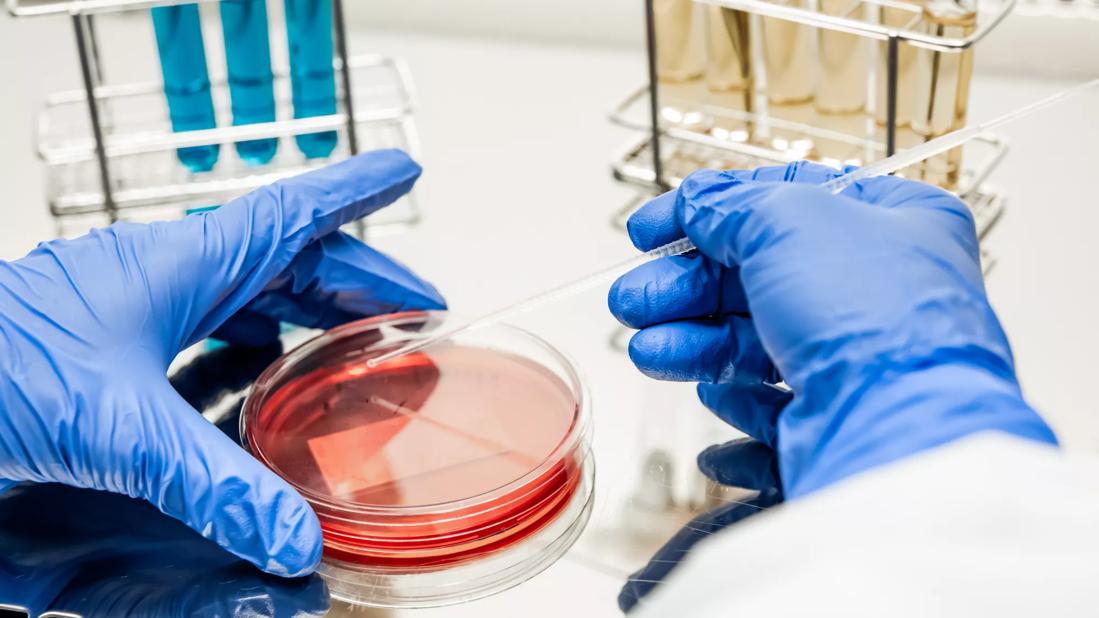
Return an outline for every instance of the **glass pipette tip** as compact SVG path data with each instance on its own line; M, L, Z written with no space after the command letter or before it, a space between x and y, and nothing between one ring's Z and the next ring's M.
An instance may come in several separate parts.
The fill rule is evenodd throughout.
M495 324L526 313L546 304L557 302L610 280L627 271L653 260L685 253L697 248L687 237L672 242L611 265L585 276L534 295L462 324L444 329L368 360L366 365L374 367L392 359L425 349L466 331ZM1098 78L1077 85L980 124L962 128L835 178L819 185L833 194L838 194L862 179L892 173L961 145L988 130L1015 120L1099 85Z

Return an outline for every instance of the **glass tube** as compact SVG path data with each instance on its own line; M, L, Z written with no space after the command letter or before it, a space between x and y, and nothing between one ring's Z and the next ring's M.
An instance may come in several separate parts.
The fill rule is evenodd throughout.
M707 87L715 92L752 90L754 75L752 66L749 15L742 11L710 5L706 7L706 34L707 50L705 75Z
M219 4L223 31L233 118L233 125L239 125L272 122L276 119L266 6L266 0L224 0ZM250 165L261 165L270 161L276 153L278 142L276 138L239 141L235 147L241 159Z
M216 128L216 120L207 68L199 10L196 4L151 8L152 16L172 129L177 132ZM181 163L194 172L210 171L218 160L219 146L214 144L179 148L176 153Z
M747 12L716 6L707 6L705 15L706 35L706 61L705 80L707 88L704 98L707 104L720 109L749 114L754 110L755 81L754 64L752 60L750 17ZM737 142L750 142L754 132L754 123L749 116L744 116L733 113L725 115L715 112L710 133L712 137Z
M789 105L809 102L814 96L817 72L817 65L813 41L813 28L794 22L771 17L763 17L762 22L763 57L766 74L768 101L776 105ZM806 0L793 0L786 6L797 7L806 7Z
M867 87L867 59L862 37L819 27L817 31L818 56L820 63L820 73L815 100L816 110L828 114L849 114L862 111L865 107ZM860 2L849 0L819 0L822 14L859 19L863 17L863 7Z
M916 88L912 129L923 140L931 139L961 128L965 125L973 63L973 51L971 47L955 54L921 49L917 52ZM962 38L971 34L976 28L976 10L972 6L951 0L940 0L924 6L923 17L929 33L938 36ZM959 147L923 162L923 180L951 189L956 188L960 175L962 148Z
M285 9L290 63L292 96L295 119L335 114L337 112L335 78L333 66L334 47L333 42L332 0L285 0ZM303 154L308 158L321 158L329 156L336 146L338 137L336 131L325 131L296 136L296 143Z
M694 0L653 0L654 26L656 39L657 71L658 79L662 81L681 82L698 78L703 74L704 66L703 50L700 39L696 35Z
M896 129L908 127L911 123L915 90L914 82L916 73L916 48L901 40L898 45L896 104ZM887 112L888 44L882 41L879 45L877 68L875 120L879 126L885 126L887 122ZM892 7L880 7L879 20L882 25L902 29L911 29L920 17L920 1L905 2L915 8L908 10Z

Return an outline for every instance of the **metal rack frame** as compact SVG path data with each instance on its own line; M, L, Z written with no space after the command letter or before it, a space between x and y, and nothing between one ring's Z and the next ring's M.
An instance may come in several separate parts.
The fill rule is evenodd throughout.
M961 53L981 40L1003 21L1015 6L1016 0L1000 0L985 4L981 11L980 27L964 38L934 36L909 29L919 19L919 9L911 5L890 0L854 0L845 16L825 15L813 9L788 6L789 0L693 0L697 3L739 10L747 13L790 21L813 27L856 35L886 43L886 92L885 157L896 152L897 122L897 94L899 50L902 42L916 47L947 53ZM649 100L649 121L647 129L650 133L656 188L665 190L670 186L666 181L660 142L662 136L699 141L681 132L677 135L674 127L661 128L659 94L660 84L657 78L657 57L653 0L645 0L646 45L648 81ZM862 5L890 8L913 12L913 18L902 28L893 28L868 20L849 17ZM724 144L712 143L710 145L741 153L755 149L758 156L766 148L744 144ZM617 113L636 96L636 92L616 109ZM784 160L777 152L770 159L777 161Z
M757 165L768 164L783 164L795 161L797 157L752 143L732 142L680 127L670 126L660 130L664 137L679 144L691 144L717 152L725 151L758 161ZM976 164L972 164L957 192L963 196L979 188L1004 158L1009 147L1005 139L991 134L984 134L973 140L973 145L986 151ZM612 163L612 170L617 180L644 187L656 188L656 183L652 169L644 170L636 166L637 153L645 146L651 149L652 138L647 136L640 144L632 140L615 153ZM610 113L610 121L619 126L648 134L651 130L649 123L631 118L631 109L641 105L648 92L648 85L638 87ZM767 119L771 126L796 129L810 136L849 142L853 146L880 148L880 144L871 140L774 118ZM732 110L722 110L725 115L747 122L762 122L755 113ZM661 186L673 189L680 179L670 178L666 173ZM698 105L697 109L705 113L711 111L708 105Z
M97 204L60 206L51 200L51 214L58 218L103 211L111 223L119 219L122 208L112 174L111 161L117 157L155 152L189 146L232 143L241 140L284 137L325 130L339 130L347 136L347 152L352 155L359 153L362 126L372 123L396 125L408 142L415 143L416 133L411 119L413 95L407 69L400 61L382 56L349 57L347 28L343 0L333 0L334 66L340 86L337 90L337 114L185 132L168 132L115 139L109 135L104 118L105 105L114 99L160 92L160 82L106 86L95 26L96 15L175 5L213 3L218 0L4 0L7 11L15 17L68 15L72 23L82 80L81 89L51 96L39 124L39 156L48 166L70 164L94 159L101 194ZM357 68L384 64L396 74L404 104L390 109L374 110L356 107L353 74ZM86 105L91 138L51 150L41 139L48 130L49 111L58 106L80 102ZM255 187L257 182L268 181L317 166L304 165L275 171L258 168L236 183L216 179L206 182L214 194ZM211 80L211 87L224 86L224 80ZM285 70L274 76L285 78ZM416 223L417 214L407 223Z

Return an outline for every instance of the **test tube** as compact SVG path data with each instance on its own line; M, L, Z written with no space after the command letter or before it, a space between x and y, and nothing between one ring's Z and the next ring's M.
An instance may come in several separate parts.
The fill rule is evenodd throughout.
M258 123L272 122L276 119L266 5L266 0L223 0L220 4L220 11L227 64L233 122L234 126ZM276 153L278 142L276 137L238 142L235 147L241 159L249 165L261 165L270 161Z
M707 89L706 100L716 108L746 112L753 112L755 78L751 50L751 35L749 15L743 11L710 5L706 7L706 53L705 80ZM725 116L715 114L712 136L733 141L744 142L751 140L753 123L731 114Z
M335 114L337 110L335 78L333 64L334 47L333 42L332 0L285 0L285 11L289 49L292 97L295 119ZM336 146L338 137L336 131L325 131L295 136L298 147L307 158L321 158L329 156Z
M177 132L215 128L216 120L207 68L199 11L197 4L185 4L150 9L152 16L172 129ZM219 152L219 144L178 148L177 155L182 164L194 172L210 171L216 163Z
M765 17L761 19L763 58L766 75L768 101L775 105L793 105L810 102L814 95L817 73L817 65L813 41L813 28L795 22L772 17ZM807 0L792 0L787 6L805 8Z
M916 68L916 48L901 40L898 44L896 102L896 129L910 126L912 118ZM880 126L885 126L888 121L887 111L888 67L888 43L880 42L878 49L876 92L875 121ZM902 3L913 7L909 9L880 6L879 19L881 24L892 28L903 29L912 29L921 16L921 0L916 0Z
M916 56L916 87L912 130L923 140L931 139L961 128L965 125L973 63L973 52L970 48L956 53L919 49ZM970 35L976 28L976 10L971 5L953 0L937 0L923 6L923 17L929 33L938 36L961 38ZM923 180L951 189L956 188L960 176L962 148L959 147L926 160L922 166Z
M861 36L818 27L817 38L820 73L815 99L816 110L825 114L849 114L860 112L865 108L868 83L866 50ZM857 19L862 19L864 10L860 0L819 0L819 9L822 14Z
M695 5L694 0L653 0L652 4L656 42L656 54L657 74L659 81L682 82L696 79L702 76L704 68L703 50L700 38L696 36Z
M749 15L743 11L711 5L707 7L706 19L707 49L705 75L707 87L713 92L736 91L747 91L752 89L754 78L750 48Z

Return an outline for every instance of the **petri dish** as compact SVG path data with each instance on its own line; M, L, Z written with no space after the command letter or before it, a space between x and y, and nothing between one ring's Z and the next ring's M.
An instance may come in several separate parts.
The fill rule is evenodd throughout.
M505 590L539 573L566 552L583 530L591 511L594 468L590 454L589 398L573 363L546 342L521 329L501 324L468 332L424 350L369 368L367 360L438 329L446 319L445 312L413 312L366 319L329 330L279 359L258 378L241 413L241 435L252 454L296 488L313 507L321 524L325 546L321 572L334 598L357 604L385 607L428 607L463 602Z

